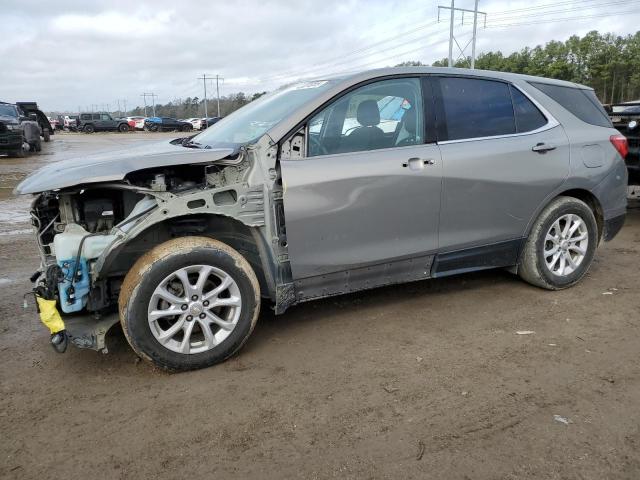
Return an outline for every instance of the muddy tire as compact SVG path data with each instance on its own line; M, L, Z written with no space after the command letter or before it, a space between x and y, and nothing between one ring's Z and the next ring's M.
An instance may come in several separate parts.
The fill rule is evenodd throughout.
M43 138L45 142L49 142L50 140L50 132L48 128L45 128L43 131Z
M520 258L518 273L522 279L533 285L550 290L557 290L571 287L580 281L587 272L592 262L598 242L598 228L594 214L590 207L580 200L572 197L558 197L543 210L534 224Z
M33 149L35 152L39 152L42 150L42 146L41 141L38 137L38 139L33 145Z
M207 367L226 360L241 348L252 332L258 318L260 306L260 287L254 271L244 257L224 243L205 237L185 237L168 241L155 247L139 259L127 274L122 285L119 301L120 320L127 340L139 356L166 370L183 371Z

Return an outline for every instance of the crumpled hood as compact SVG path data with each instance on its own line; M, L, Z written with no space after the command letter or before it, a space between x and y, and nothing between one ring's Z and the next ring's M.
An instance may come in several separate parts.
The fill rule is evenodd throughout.
M123 180L127 174L136 171L155 167L170 166L185 164L206 163L222 159L234 153L234 149L228 148L194 149L172 144L167 141L156 143L148 144L137 147L65 160L49 164L27 176L14 190L14 194L30 194L93 183Z

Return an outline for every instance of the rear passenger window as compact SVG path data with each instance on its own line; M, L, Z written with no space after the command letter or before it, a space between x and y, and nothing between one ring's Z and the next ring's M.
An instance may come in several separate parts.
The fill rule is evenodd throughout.
M550 97L567 110L584 122L597 126L608 127L612 127L612 123L592 90L585 90L577 88L531 82L533 86Z
M512 102L508 84L496 81L466 78L446 78L440 78L441 93L444 111L444 122L446 126L448 140L496 136L516 133L516 127Z
M529 132L540 128L546 124L547 120L534 104L519 90L511 85L511 91L516 123L516 128L518 133Z

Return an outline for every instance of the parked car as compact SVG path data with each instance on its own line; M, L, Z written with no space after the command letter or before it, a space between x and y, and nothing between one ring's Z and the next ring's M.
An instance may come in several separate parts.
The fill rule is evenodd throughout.
M144 127L145 130L154 131L170 131L174 130L181 131L188 131L193 130L193 126L190 122L182 121L168 117L150 117L146 119L145 118Z
M58 115L57 120L58 118L57 128L61 130L73 131L77 131L78 116L72 115Z
M127 122L129 126L130 130L142 130L145 118L146 117L138 116L128 116L130 117L126 117Z
M640 101L607 106L607 110L614 126L619 132L627 138L628 144L628 153L626 157L626 162L629 174L629 185L640 185Z
M49 122L51 125L54 131L60 129L58 126L58 122L57 118L52 117L48 117Z
M192 124L194 130L201 130L202 128L202 124L204 119L200 118L191 118L184 120L185 121Z
M121 119L113 118L108 112L100 112L96 113L81 113L78 118L77 129L88 133L92 133L98 131L111 131L128 132L130 128L126 119Z
M27 150L37 151L41 151L41 141L40 137L42 133L35 114L29 115L18 106L10 103L0 102L0 154L8 154L9 156L24 157Z
M374 70L338 78L290 85L250 103L198 135L122 152L49 164L22 181L16 193L37 195L32 204L42 264L35 276L35 294L74 318L53 342L66 334L76 346L104 349L104 333L119 317L108 313L116 308L128 342L141 357L169 370L195 369L224 361L240 349L255 327L263 297L279 315L298 303L359 290L492 268L507 268L531 284L549 290L565 289L579 282L588 271L600 242L612 239L623 226L627 202L626 140L613 126L589 87L552 79L464 69L409 67ZM382 105L392 98L398 107L385 110Z
M210 117L208 118L203 119L201 126L201 130L203 130L216 123L224 117Z

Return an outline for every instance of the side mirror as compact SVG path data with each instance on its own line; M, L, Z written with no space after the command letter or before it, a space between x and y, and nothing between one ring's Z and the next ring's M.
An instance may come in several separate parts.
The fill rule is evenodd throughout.
M633 120L628 123L627 127L629 131L636 129L638 126L638 121L634 120Z

